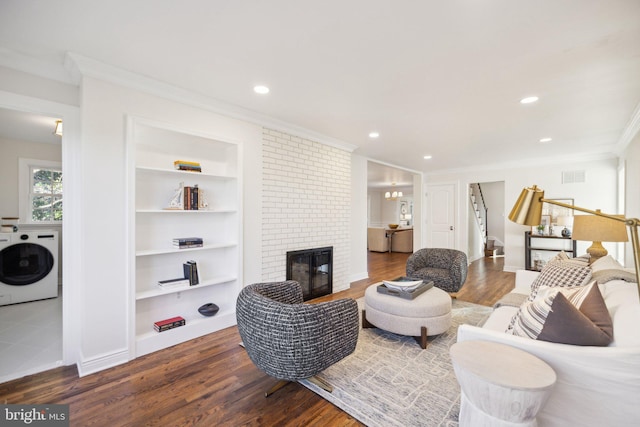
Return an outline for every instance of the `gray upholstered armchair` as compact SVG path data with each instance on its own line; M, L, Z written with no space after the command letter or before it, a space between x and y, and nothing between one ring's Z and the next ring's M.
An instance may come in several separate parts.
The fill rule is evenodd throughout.
M423 248L415 252L408 258L406 266L406 275L428 281L433 281L435 286L447 292L453 293L458 292L466 280L468 268L467 258L465 253L454 249L436 248Z
M251 284L244 288L238 296L236 308L237 323L241 338L250 358L259 369L281 381L265 394L269 396L288 382L307 379L331 392L331 386L318 379L315 375L352 353L356 347L359 325L357 303L352 299L344 299L314 304L303 304L303 294L300 284L294 281Z

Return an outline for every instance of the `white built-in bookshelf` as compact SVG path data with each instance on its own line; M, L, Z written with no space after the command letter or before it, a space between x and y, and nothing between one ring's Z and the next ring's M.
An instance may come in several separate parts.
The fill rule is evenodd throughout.
M129 118L127 144L129 163L131 264L132 325L133 357L140 356L235 324L235 303L241 284L241 189L239 163L239 147L237 143L137 118ZM180 185L197 187L209 206L196 210L166 209ZM183 277L183 262L195 260L198 266L199 284L167 288L158 287L158 281ZM154 322L178 316L185 318L187 325L157 333L153 327ZM172 245L173 238L200 237L205 241L202 247L179 249ZM200 162L203 172L182 171L174 169L175 160ZM219 312L210 318L198 313L198 307L211 302L219 306Z

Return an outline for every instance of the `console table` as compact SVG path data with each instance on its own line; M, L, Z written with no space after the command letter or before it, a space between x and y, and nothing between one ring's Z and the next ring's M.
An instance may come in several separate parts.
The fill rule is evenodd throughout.
M532 234L531 231L525 231L525 268L528 270L537 271L532 261L532 252L536 251L553 252L559 252L563 251L575 257L577 256L577 242L569 237L564 237Z

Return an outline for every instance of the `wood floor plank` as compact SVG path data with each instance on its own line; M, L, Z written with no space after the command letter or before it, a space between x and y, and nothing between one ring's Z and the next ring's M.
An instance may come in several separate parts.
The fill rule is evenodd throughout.
M357 420L299 384L291 383L267 399L264 394L276 381L257 369L239 344L241 339L235 326L144 356L122 365L80 378L75 367L63 367L0 384L0 401L15 404L61 403L70 405L70 418L73 426L256 426L362 426ZM461 300L490 306L514 287L514 274L503 272L503 258L484 258L471 264L467 281L457 296ZM351 284L350 289L314 300L318 302L346 298L361 298L367 287L382 280L404 275L406 262L409 254L368 252L369 278Z

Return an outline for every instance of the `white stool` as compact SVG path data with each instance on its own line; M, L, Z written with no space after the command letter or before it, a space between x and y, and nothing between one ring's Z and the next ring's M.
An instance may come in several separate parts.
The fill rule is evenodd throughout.
M378 283L368 287L365 292L365 308L363 312L363 328L376 327L397 334L415 337L422 348L426 348L427 342L427 336L437 335L446 331L451 325L451 297L443 290L433 287L411 301L396 296L380 293L377 290Z
M548 398L556 380L556 374L550 366L536 357L519 349L502 344L486 341L466 341L455 343L450 349L454 370L461 388L461 406L459 418L459 427L508 426L537 426L536 416Z

